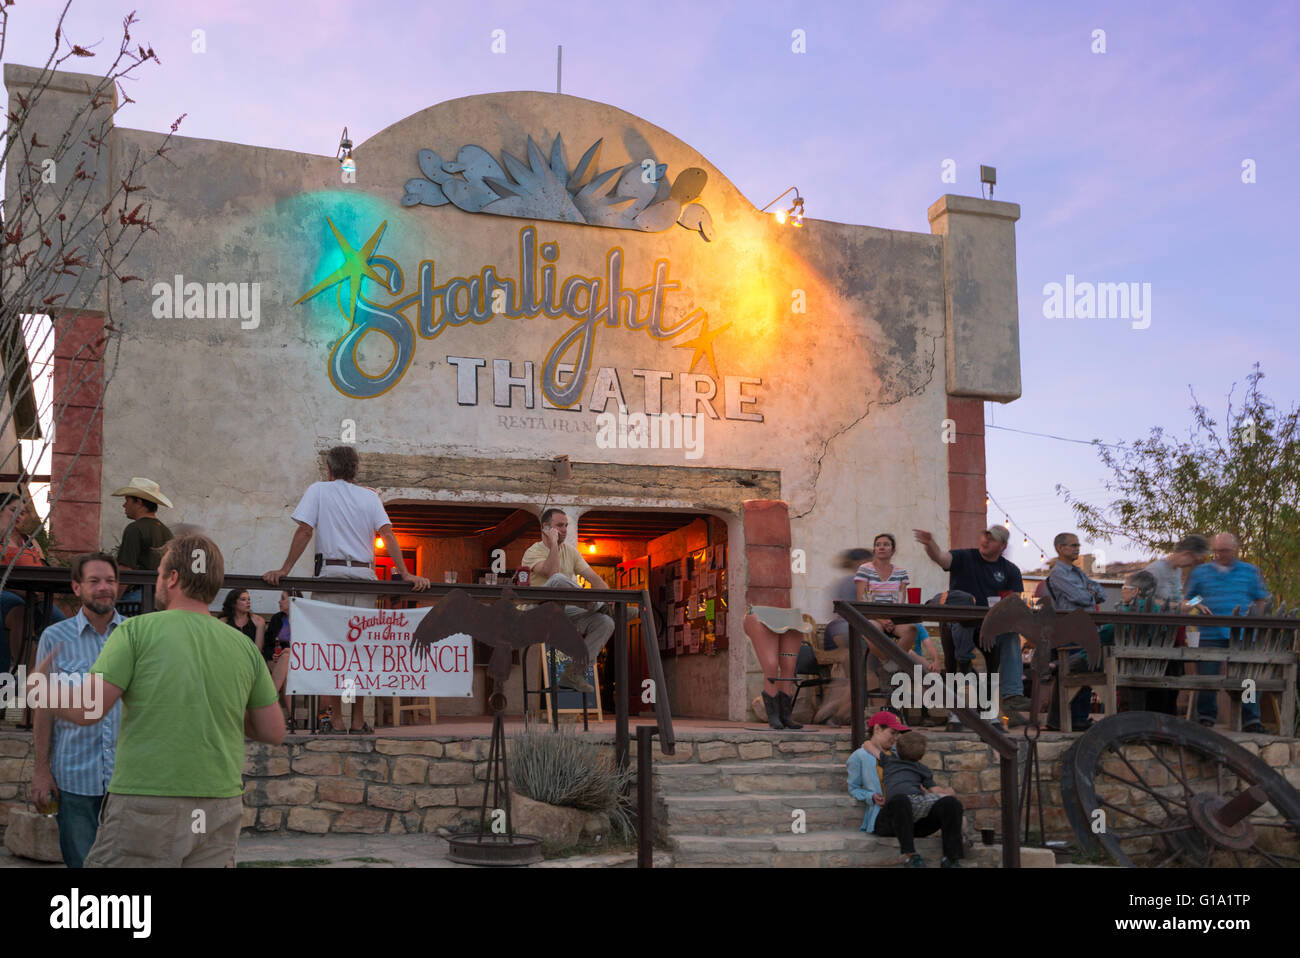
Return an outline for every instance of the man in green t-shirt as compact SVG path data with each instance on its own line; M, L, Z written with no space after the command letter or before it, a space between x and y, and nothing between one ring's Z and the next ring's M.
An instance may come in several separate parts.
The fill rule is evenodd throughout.
M281 744L286 732L276 690L261 654L243 634L211 617L208 609L224 580L224 561L213 541L198 535L172 539L162 559L155 588L160 611L128 619L112 633L89 672L103 683L100 708L94 715L72 707L54 710L56 716L85 726L101 719L120 698L123 705L116 760L95 843L85 861L86 867L124 866L169 867L233 866L242 813L244 737L271 744Z

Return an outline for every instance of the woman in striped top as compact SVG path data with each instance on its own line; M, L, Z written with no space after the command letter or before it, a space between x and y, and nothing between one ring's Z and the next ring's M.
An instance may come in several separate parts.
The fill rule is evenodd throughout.
M876 535L873 544L873 559L859 567L854 577L858 591L858 600L892 604L906 601L906 590L910 584L907 571L892 564L896 543L895 537L887 532ZM871 620L881 630L898 641L905 651L911 651L917 634L915 625L895 625L891 619Z

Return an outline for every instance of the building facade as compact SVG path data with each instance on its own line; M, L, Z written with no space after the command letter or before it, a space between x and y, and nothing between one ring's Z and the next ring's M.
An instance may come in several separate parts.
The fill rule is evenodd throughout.
M445 101L395 123L354 148L355 174L333 157L182 137L142 180L155 228L136 247L128 272L141 280L106 284L120 338L113 368L64 411L96 432L90 453L74 457L56 430L54 534L67 550L114 545L125 522L109 494L133 475L155 478L176 504L167 521L195 523L217 539L230 571L256 573L280 565L293 527L288 515L307 484L322 477L322 450L345 441L357 446L364 483L378 489L423 576L515 568L545 504L567 510L571 535L611 584L649 586L663 603L663 648L674 714L741 720L761 678L740 626L748 603L794 605L825 621L836 553L890 530L899 538L898 561L928 593L945 581L910 539L915 526L969 545L984 523L983 400L1010 401L1020 394L1013 204L942 195L928 211L929 233L888 230L809 219L799 228L761 212L697 151L656 126L609 105L563 95L518 91ZM111 165L162 143L162 133L114 128ZM70 341L102 332L104 317L95 311L55 317ZM53 122L77 97L74 74L41 100ZM5 77L11 99L31 83L34 70L8 66Z

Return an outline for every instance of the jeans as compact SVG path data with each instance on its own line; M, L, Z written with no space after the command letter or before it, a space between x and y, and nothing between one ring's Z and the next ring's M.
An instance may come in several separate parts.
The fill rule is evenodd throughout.
M59 797L59 806L56 816L60 847L65 864L70 868L81 868L95 840L98 828L100 811L105 795L87 796L61 791Z
M1217 690L1202 690L1197 696L1197 708L1198 718L1214 721L1218 718ZM1255 702L1249 703L1242 701L1242 722L1244 726L1261 722L1260 706L1257 697ZM1218 662L1198 661L1198 675L1217 675L1222 673L1222 663ZM1200 647L1228 648L1229 639L1207 639L1201 638Z
M1001 698L1024 695L1023 668L1019 635L1015 633L1007 633L997 637L995 651L984 652L987 671L997 670L999 677L999 686ZM996 665L993 660L996 655Z
M904 795L888 799L879 814L873 830L874 834L898 838L902 855L915 854L914 836L925 837L941 829L943 855L951 861L958 861L962 856L962 830L963 807L958 799L953 796L943 796L923 818L915 820L908 796Z

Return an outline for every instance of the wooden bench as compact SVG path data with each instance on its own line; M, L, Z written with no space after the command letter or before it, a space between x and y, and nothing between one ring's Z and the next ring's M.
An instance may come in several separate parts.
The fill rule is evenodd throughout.
M1226 691L1231 700L1230 728L1241 731L1241 700L1244 680L1252 680L1258 702L1266 691L1279 694L1279 734L1291 736L1295 730L1298 638L1300 622L1295 609L1288 615L1284 605L1274 616L1294 620L1297 624L1266 628L1231 628L1227 647L1174 647L1177 625L1115 625L1114 645L1105 649L1103 701L1107 716L1116 714L1119 687L1169 689ZM1185 663L1220 662L1223 667L1218 675L1165 675L1165 669L1171 660Z

